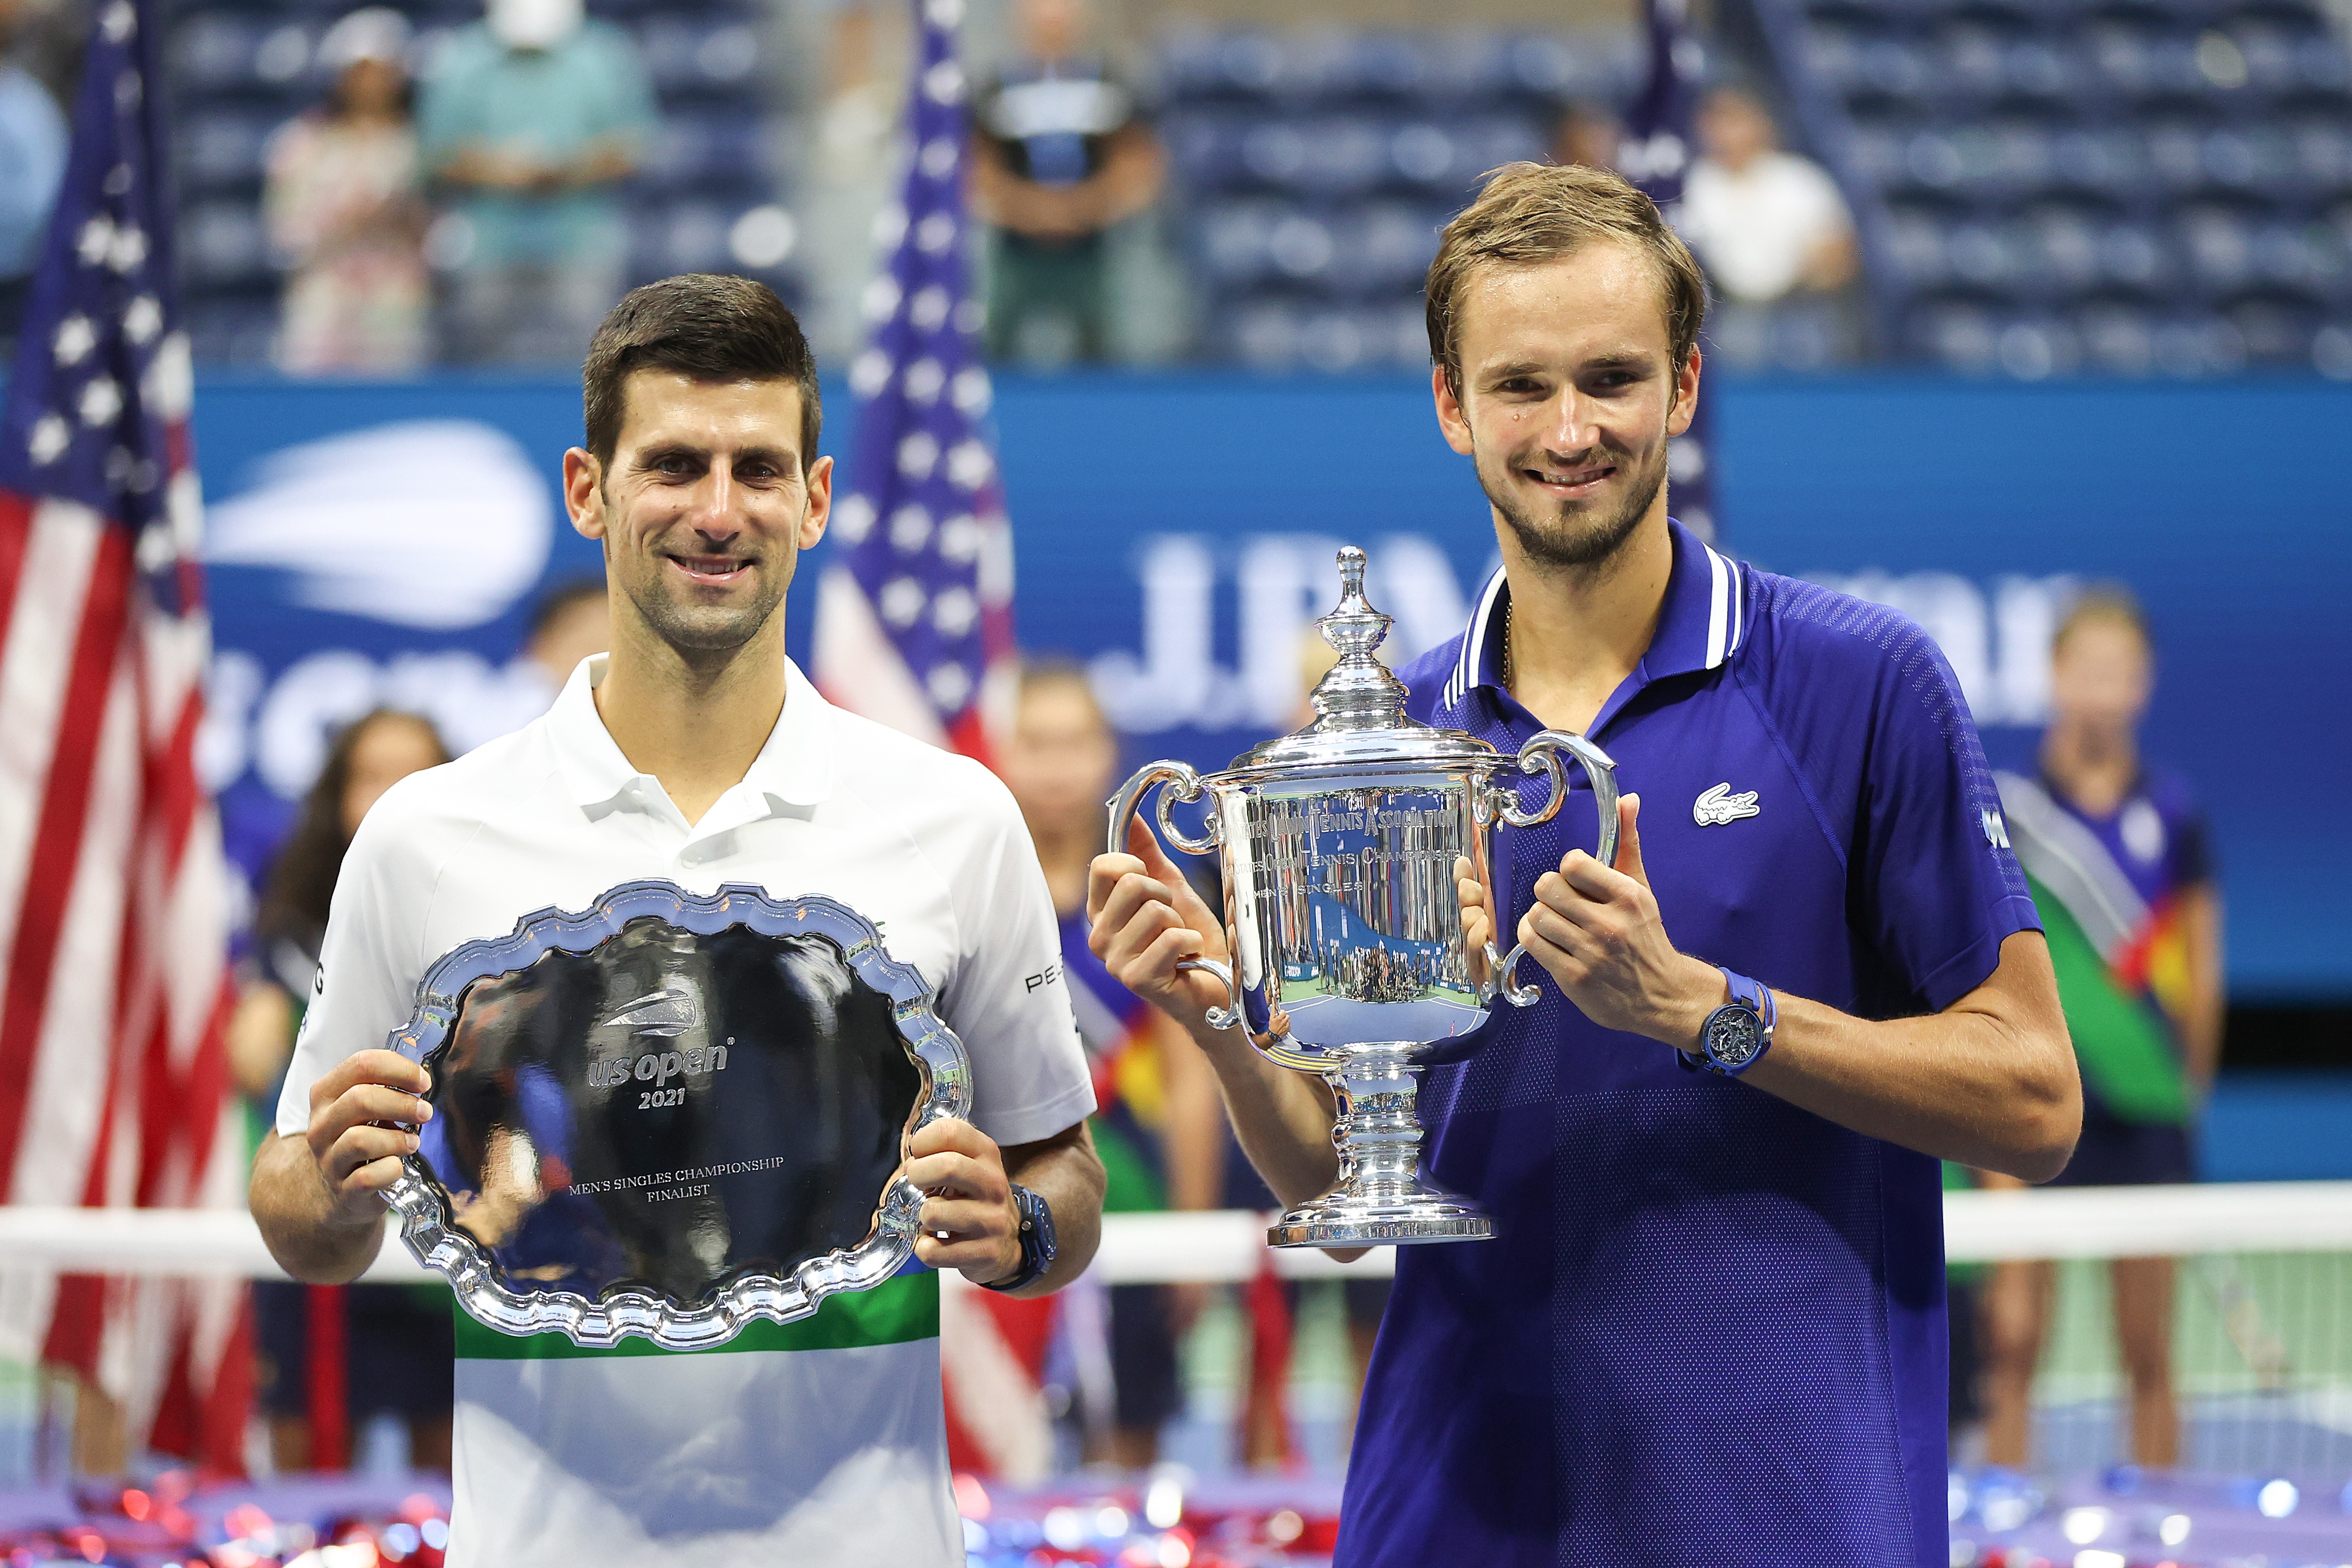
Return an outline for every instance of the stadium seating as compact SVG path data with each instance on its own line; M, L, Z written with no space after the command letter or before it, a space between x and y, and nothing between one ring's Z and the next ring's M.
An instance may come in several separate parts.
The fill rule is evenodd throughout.
M260 365L268 362L280 278L262 226L259 208L267 141L276 128L318 104L330 83L316 57L320 37L360 0L205 0L177 9L165 47L182 216L180 261L185 313L197 358L214 364ZM778 214L780 135L770 108L769 18L759 0L592 0L589 11L632 32L659 97L664 120L630 196L647 219L634 226L633 282L692 268L752 271L793 296L794 279L777 252L789 248L790 224ZM450 35L480 16L476 0L393 0L416 28L415 59L423 68Z
M1185 248L1210 322L1202 353L1262 368L1340 371L1427 363L1419 289L1441 224L1469 197L1482 172L1512 159L1543 156L1561 109L1576 100L1622 100L1640 68L1636 39L1624 33L1507 36L1491 33L1342 34L1201 31L1172 35L1159 52L1160 129L1169 151Z
M1873 285L1893 355L2029 379L2071 373L2179 376L2313 369L2352 375L2352 62L2337 26L2306 0L1758 0L1794 99L1816 109L1813 124L1863 216Z

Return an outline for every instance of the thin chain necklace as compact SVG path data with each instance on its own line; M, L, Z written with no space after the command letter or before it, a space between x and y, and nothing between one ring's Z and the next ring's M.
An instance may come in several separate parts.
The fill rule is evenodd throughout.
M1512 610L1511 601L1507 597L1505 602L1504 634L1500 662L1503 685L1507 690L1514 689L1514 675L1511 645Z

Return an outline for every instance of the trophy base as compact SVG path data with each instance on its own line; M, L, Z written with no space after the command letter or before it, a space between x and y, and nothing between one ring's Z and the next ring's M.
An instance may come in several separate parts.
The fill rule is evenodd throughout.
M1333 1248L1492 1239L1495 1233L1492 1219L1465 1201L1430 1194L1423 1201L1354 1205L1342 1202L1318 1202L1286 1212L1266 1231L1269 1245L1279 1247L1309 1247Z

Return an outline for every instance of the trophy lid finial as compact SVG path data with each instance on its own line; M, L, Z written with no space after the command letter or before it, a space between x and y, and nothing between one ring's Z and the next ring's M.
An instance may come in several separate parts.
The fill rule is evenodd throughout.
M1374 655L1394 621L1370 605L1363 593L1367 557L1360 548L1349 544L1338 552L1342 591L1339 604L1318 622L1322 636L1340 657L1310 697L1318 720L1312 727L1316 731L1381 730L1410 727L1412 721L1403 713L1408 689Z

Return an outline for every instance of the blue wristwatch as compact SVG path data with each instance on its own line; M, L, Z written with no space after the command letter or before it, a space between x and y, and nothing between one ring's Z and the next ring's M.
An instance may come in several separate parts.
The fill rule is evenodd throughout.
M1051 1208L1040 1194L1017 1184L1011 1184L1011 1194L1020 1215L1021 1265L1017 1272L1006 1279L983 1287L996 1291L1011 1291L1024 1288L1051 1269L1057 1257L1056 1237Z
M1710 1014L1702 1026L1697 1051L1679 1051L1683 1065L1689 1069L1704 1069L1725 1077L1737 1077L1763 1058L1769 1049L1777 1022L1777 1007L1769 989L1727 969L1719 969L1728 986L1731 1000Z

